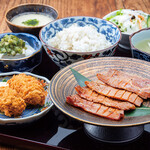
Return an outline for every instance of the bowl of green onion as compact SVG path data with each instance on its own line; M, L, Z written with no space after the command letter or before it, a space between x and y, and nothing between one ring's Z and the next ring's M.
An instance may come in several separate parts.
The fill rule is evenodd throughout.
M19 72L31 71L37 66L41 63L42 57L42 45L41 43L36 36L26 33L2 33L4 34L0 34L0 72L21 71Z

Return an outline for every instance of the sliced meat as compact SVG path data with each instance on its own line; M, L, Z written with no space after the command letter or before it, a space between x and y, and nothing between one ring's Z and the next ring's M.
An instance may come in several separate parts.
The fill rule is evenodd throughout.
M121 120L124 116L124 111L122 110L117 109L109 107L96 103L89 101L86 100L82 98L78 95L70 95L72 96L67 96L66 98L66 102L76 107L79 107L88 112L102 117L108 118L114 120Z
M102 95L116 99L129 102L136 105L136 106L140 106L143 101L143 99L138 96L138 95L131 92L129 92L125 90L117 89L105 84L101 84L100 82L89 81L85 81L85 84L91 89Z
M111 86L118 88L124 89L135 93L141 97L145 99L150 98L150 79L140 77L136 75L132 75L128 73L114 69L110 69L106 72L100 73L97 74L98 79Z
M118 101L119 100L114 100L105 96L101 95L96 92L91 90L90 88L86 87L82 87L78 85L78 86L75 87L76 91L78 92L79 96L90 101L97 102L95 103L100 103L106 106L113 107L119 109L126 110L135 109L135 105L132 104L128 102Z

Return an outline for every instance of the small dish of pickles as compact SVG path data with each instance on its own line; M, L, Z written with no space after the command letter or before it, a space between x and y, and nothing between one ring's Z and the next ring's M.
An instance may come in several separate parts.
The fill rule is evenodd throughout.
M35 52L35 50L25 41L20 38L18 38L18 37L14 35L9 35L7 34L1 39L0 44L0 58L9 58L11 59L20 58L31 55L31 54Z
M0 34L0 66L3 66L1 67L0 68L0 72L17 71L23 72L26 71L32 71L33 67L34 68L41 63L42 55L42 45L41 43L36 36L26 33L3 33L5 34Z

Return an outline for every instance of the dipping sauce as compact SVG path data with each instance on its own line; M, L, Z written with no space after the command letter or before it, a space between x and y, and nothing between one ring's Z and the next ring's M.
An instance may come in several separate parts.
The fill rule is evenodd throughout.
M150 53L150 39L145 39L147 40L143 40L139 42L135 45L136 48L145 52L146 52Z
M45 25L50 22L54 20L52 17L44 13L40 13L30 12L30 13L28 12L26 13L22 13L18 15L17 15L11 19L11 22L14 24L27 27L36 27Z

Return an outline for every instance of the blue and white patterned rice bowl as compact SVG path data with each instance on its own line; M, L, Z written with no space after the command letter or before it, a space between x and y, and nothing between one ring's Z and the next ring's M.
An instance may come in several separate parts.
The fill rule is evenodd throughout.
M80 16L76 16L72 17L69 17L61 19L56 20L48 24L44 27L41 30L39 36L40 39L46 52L51 59L55 62L55 64L61 68L62 68L75 62L80 61L86 59L98 57L111 56L113 55L119 42L121 39L121 32L117 26L110 22L103 19L98 18L94 17ZM77 24L78 26L82 26L82 27L87 25L94 26L97 30L100 33L105 35L107 40L113 45L105 49L95 51L87 52L82 52L68 51L62 50L55 48L48 44L48 40L56 35L57 32L61 31L65 28L69 27L74 24Z

